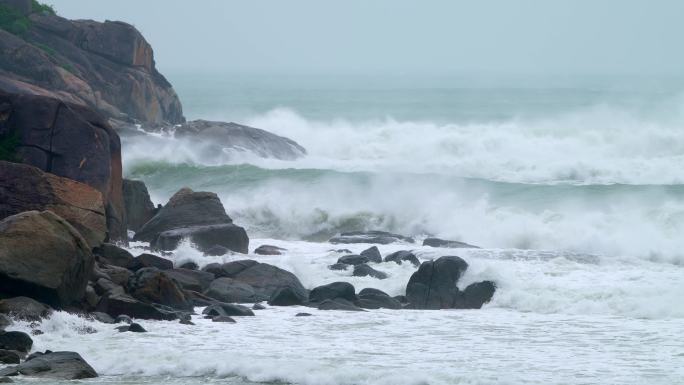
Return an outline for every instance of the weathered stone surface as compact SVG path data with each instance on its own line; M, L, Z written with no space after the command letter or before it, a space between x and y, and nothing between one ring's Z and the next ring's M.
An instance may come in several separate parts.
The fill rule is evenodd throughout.
M92 247L99 246L107 236L107 227L105 210L101 193L88 185L48 173L30 165L0 161L0 219L23 212L35 210L39 211L50 210L58 215L74 226Z
M53 310L49 306L27 297L14 297L0 300L0 313L8 315L15 319L30 321L39 321L50 316Z
M113 317L118 317L121 315L126 315L133 318L143 319L164 320L174 320L178 318L177 312L167 310L154 305L142 302L135 299L128 294L115 293L110 295L104 295L98 305L97 310L108 314Z
M337 244L369 243L374 244L389 244L399 242L412 243L416 242L412 238L400 235L382 231L355 231L353 232L346 232L334 237L329 240L330 243Z
M25 353L29 351L33 345L33 341L28 334L18 331L11 331L7 332L3 331L0 331L0 349L17 351Z
M114 244L110 243L105 243L98 247L93 250L94 254L100 256L107 264L120 267L127 268L132 262L134 258L132 254L126 250Z
M367 258L369 262L377 263L381 263L382 261L382 257L379 250L377 246L373 246L361 252L360 255Z
M274 306L289 306L300 305L304 304L308 299L301 294L289 287L284 287L277 290L271 297L268 302L269 305Z
M355 265L352 275L358 277L364 277L368 276L379 279L385 279L389 276L385 273L374 269L366 264Z
M15 136L19 142L15 155L16 161L37 167L43 171L80 182L92 187L101 193L106 215L107 226L110 240L126 240L125 219L122 190L121 147L119 136L99 114L87 107L68 103L58 99L43 96L10 94L0 91L0 105L3 111L0 115L0 136ZM3 33L0 29L0 47L4 40Z
M221 250L221 253L216 253L217 247L223 247L230 250L246 254L248 251L249 239L244 228L233 224L222 224L218 225L195 226L170 230L160 233L152 245L156 248L161 250L168 251L176 249L183 239L189 239L193 246L207 255L224 255L225 251Z
M255 254L264 255L282 255L283 252L288 250L276 246L268 245L262 245L257 248L256 248L254 252Z
M171 260L151 254L144 253L134 258L128 265L128 269L132 271L136 271L142 268L149 267L154 267L160 270L169 270L173 268L173 263Z
M293 140L273 134L267 131L234 123L230 123L200 120L194 120L174 128L175 136L179 138L192 138L193 142L202 148L205 156L213 157L225 155L227 150L240 153L249 151L261 157L288 160L296 159L306 154L306 150Z
M27 296L56 307L63 307L79 301L83 298L90 274L93 268L94 260L89 246L76 229L63 219L49 211L40 212L30 211L5 218L0 224L0 263L0 294L7 296Z
M319 303L325 301L323 300L341 298L351 302L355 301L357 299L354 286L352 284L345 282L335 282L325 285L319 286L311 290L309 294L309 302Z
M150 198L149 192L143 181L136 180L123 179L123 197L125 208L128 229L137 231L154 216L156 209Z
M214 274L203 271L192 270L177 268L178 269L167 270L163 273L175 281L185 290L189 290L199 292L206 290L209 286L211 282L215 280Z
M129 293L135 298L143 302L159 304L171 307L177 309L191 310L192 306L187 300L184 295L180 285L161 271L151 267L138 270L130 279L128 287Z
M463 242L446 240L441 239L437 238L426 238L423 242L423 246L437 247L448 248L480 248L477 246L471 245Z
M409 262L416 266L420 266L420 262L413 252L404 250L403 250L392 253L384 258L384 262L394 262L401 265L405 261Z
M77 353L71 352L46 352L46 354L38 355L17 366L6 368L0 370L0 376L11 376L22 375L30 377L47 378L70 380L93 378L98 376L94 369Z
M223 277L212 281L209 287L204 293L207 296L222 302L249 303L266 300L269 299L263 295L258 295L253 287L246 283L231 278Z
M284 287L289 287L301 297L308 297L308 291L302 285L298 278L290 272L279 268L275 266L264 263L257 263L231 276L235 280L249 285L253 287L258 297L267 300L275 293L275 291Z

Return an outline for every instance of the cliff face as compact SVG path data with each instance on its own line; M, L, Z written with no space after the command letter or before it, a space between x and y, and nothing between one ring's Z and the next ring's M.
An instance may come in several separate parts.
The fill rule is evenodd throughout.
M149 127L154 127L184 122L181 104L170 83L156 70L152 48L139 31L129 24L109 21L102 23L89 20L68 20L46 11L31 9L31 0L0 0L0 7L17 11L25 28L19 30L12 28L0 29L0 89L8 92L49 96L94 108L108 118L114 127L136 123Z

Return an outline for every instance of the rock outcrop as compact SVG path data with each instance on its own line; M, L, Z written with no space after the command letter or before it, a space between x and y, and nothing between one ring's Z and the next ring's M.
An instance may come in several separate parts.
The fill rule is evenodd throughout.
M0 377L5 376L12 376L23 375L29 377L45 378L69 380L85 379L98 377L96 372L78 353L72 352L49 352L33 355L23 363L16 366L6 368L0 370Z
M137 123L147 126L158 126L184 122L181 104L171 84L156 70L152 47L132 25L116 21L68 20L49 12L36 12L29 1L19 1L25 15L21 21L28 27L17 36L5 30L0 30L0 89L15 93L49 96L95 109L117 125L129 125ZM2 0L4 5L17 6L16 1Z
M0 219L26 211L38 211L49 210L57 214L74 226L92 247L97 247L104 241L107 235L106 216L101 193L90 186L69 179L46 173L35 167L23 164L0 161Z
M0 223L0 297L26 296L59 308L70 305L82 299L94 264L94 259L87 243L74 227L66 221L50 211L31 211L8 217Z
M143 181L136 180L123 179L123 197L127 222L127 228L136 232L153 217L156 211L154 205L151 200L148 190Z
M125 217L122 192L121 148L119 136L99 114L87 107L44 96L8 94L0 91L0 138L12 138L16 142L12 153L5 155L14 159L5 159L34 166L45 172L80 182L92 187L101 193L105 208L109 238L113 240L125 239Z

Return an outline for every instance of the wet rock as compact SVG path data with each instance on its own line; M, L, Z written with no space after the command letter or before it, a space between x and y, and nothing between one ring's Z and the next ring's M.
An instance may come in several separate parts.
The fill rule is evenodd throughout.
M319 303L316 307L320 310L330 310L353 311L365 311L358 307L351 302L343 298L336 298L334 299L327 299Z
M352 276L363 277L368 276L379 279L385 279L389 276L386 273L376 270L366 264L355 265Z
M236 321L232 318L228 316L215 316L211 318L213 323L214 322L231 323L236 323Z
M249 268L258 264L258 262L254 260L240 260L223 264L213 263L207 265L201 270L214 274L217 278L226 277L232 277Z
M233 279L251 286L259 298L266 300L270 299L274 295L275 291L285 287L291 288L300 297L305 297L309 294L296 276L290 272L279 268L275 266L263 263L257 263L233 275ZM227 267L224 266L224 272Z
M12 325L13 322L12 321L9 317L4 314L0 314L0 332L2 331L8 326Z
M6 218L0 222L0 258L0 294L5 297L20 296L27 296L56 307L64 307L83 299L90 274L93 268L94 260L88 244L73 226L55 214L49 211L29 211Z
M191 261L190 261L180 264L179 268L182 269L195 271L199 269L199 267L196 262Z
M203 251L205 256L222 256L230 253L231 251L227 248L223 246L218 245L214 245Z
M398 251L393 253L389 255L384 258L384 262L394 262L401 265L405 261L409 262L416 266L420 266L420 262L413 252L409 251L401 250L403 251Z
M290 287L284 287L277 290L272 296L268 302L269 305L274 306L290 306L301 305L307 301L307 297L304 296Z
M53 311L51 307L27 297L15 297L13 298L8 298L0 301L0 313L6 314L16 319L27 321L41 321L41 320L49 317Z
M263 310L267 308L263 305L259 303L255 303L252 307L253 310Z
M155 268L144 268L139 270L132 276L128 286L129 292L134 298L144 302L160 304L177 309L191 310L192 306L186 299L184 295L181 287L177 282L170 278L163 272Z
M255 290L251 285L236 280L232 278L223 277L212 281L209 287L204 293L204 295L223 302L245 303L266 300L268 299L258 295Z
M147 188L143 181L135 180L123 179L122 189L128 228L129 230L137 231L154 216L156 211L151 199Z
M27 353L25 352L29 352L33 344L33 342L29 335L23 332L17 331L10 331L8 332L0 331L0 349L17 351Z
M354 266L352 265L345 264L341 263L336 263L332 265L329 265L328 267L329 269L338 271L347 270L350 266Z
M208 306L215 303L216 300L201 293L194 291L188 290L184 290L184 294L187 300L195 307L201 307Z
M207 307L203 311L203 315L214 316L253 316L255 315L253 311L247 307L241 305L225 303L216 303Z
M179 322L180 324L194 326L195 324L189 319L181 319Z
M298 313L294 316L297 317L307 317L312 316L312 314L304 312L300 312L302 313Z
M408 302L408 301L405 295L396 295L398 296L394 296L393 298L402 304L407 304Z
M144 253L132 259L128 265L128 269L135 272L140 269L147 267L152 267L156 268L160 270L168 270L173 269L173 262L165 258L160 257L152 254Z
M354 303L359 307L367 309L377 309L381 308L392 309L401 309L402 305L399 301L380 290L372 288L365 288L358 293L358 300Z
M208 289L211 283L216 278L214 274L208 272L195 270L191 270L180 268L165 271L164 274L175 281L185 290L189 290L197 292L202 292Z
M100 265L99 269L106 279L117 285L122 286L126 286L132 274L130 270L122 267L111 265ZM99 280L95 280L96 282Z
M461 294L460 298L455 301L454 308L467 309L479 309L486 303L490 302L496 290L496 284L491 281L484 281L480 282L474 283L465 288Z
M72 352L51 352L32 358L17 366L0 369L0 376L10 376L23 375L29 377L48 378L70 380L93 378L97 377L97 373L78 353Z
M480 248L463 242L456 241L444 240L437 238L426 238L423 242L423 246L437 247L446 248Z
M359 255L345 255L347 256L340 257L337 262L337 264L356 265L364 264L369 262L369 261L368 257Z
M129 316L125 315L118 315L115 320L115 322L116 324L121 323L130 324L132 323L132 319Z
M388 244L400 242L408 243L412 243L416 242L412 238L400 235L382 231L357 231L353 232L346 232L334 237L329 240L330 243L337 244L371 243L372 244Z
M107 314L102 312L93 312L89 314L91 318L96 321L107 324L112 324L117 323L114 318ZM130 321L130 317L127 317L129 322ZM127 316L123 316L121 317L125 317Z
M249 239L244 228L238 226L233 224L221 224L217 225L210 225L189 227L165 231L159 234L153 243L153 247L163 250L175 250L183 239L189 239L193 246L207 255L211 255L217 252L216 246L220 246L236 252L244 253L248 252ZM224 255L224 253L218 255Z
M130 265L134 258L132 254L126 250L114 244L109 243L105 243L92 251L103 259L106 264L124 268L126 268Z
M121 315L126 315L133 318L142 319L165 320L174 320L178 318L177 312L165 308L160 306L143 302L135 299L129 295L125 294L111 294L103 296L98 305L97 310L108 314L113 317Z
M383 262L382 261L382 257L379 250L377 246L373 246L361 252L360 255L367 258L368 262L379 263Z
M0 364L19 364L20 362L20 355L16 352L12 350L8 350L0 349Z
M143 333L147 332L140 324L136 323L130 323L132 324L128 325L128 331L131 332L139 333Z
M352 284L345 282L334 282L329 284L316 287L309 292L309 301L315 303L321 303L328 299L334 299L341 298L351 302L356 300L355 288Z
M335 250L330 250L336 253L348 254L352 254L352 251L348 249L339 249Z
M262 245L257 248L256 248L254 252L255 254L264 255L281 255L284 251L288 251L286 249L270 245Z

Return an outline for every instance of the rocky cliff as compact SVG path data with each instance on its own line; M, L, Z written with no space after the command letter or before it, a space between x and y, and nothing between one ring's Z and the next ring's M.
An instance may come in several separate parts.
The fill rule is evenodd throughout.
M15 93L49 96L73 103L89 106L106 116L114 127L136 124L153 127L184 122L181 104L172 86L156 69L152 47L134 27L122 22L107 21L103 23L90 20L68 20L57 15L49 8L31 0L0 0L0 90Z

